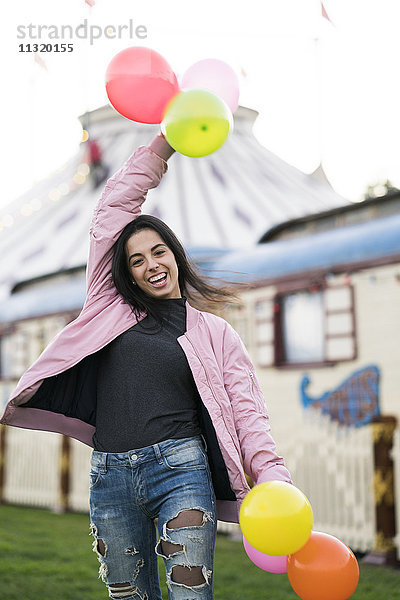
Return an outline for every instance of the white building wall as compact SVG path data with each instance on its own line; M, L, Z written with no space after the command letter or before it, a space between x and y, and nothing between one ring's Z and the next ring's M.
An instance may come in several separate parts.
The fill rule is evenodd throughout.
M368 363L376 363L381 371L381 380L380 384L381 396L381 413L393 415L400 420L400 354L399 350L400 330L400 279L400 265L389 265L370 269L351 276L356 288L356 310L358 329L358 340L359 356L356 364L362 366Z
M277 368L273 366L263 367L258 364L254 310L255 303L261 299L274 296L276 288L272 286L258 288L241 294L246 306L242 314L246 315L247 323L238 325L228 312L224 315L239 332L246 331L246 346L256 367L256 371L270 413L273 429L277 442L289 423L298 421L303 411L301 402L300 385L303 375L308 374L311 380L308 392L312 397L319 397L325 392L336 388L355 371L371 364L377 365L381 372L380 387L380 399L381 413L393 415L400 419L400 379L399 356L400 324L400 283L397 279L400 275L400 265L395 264L367 269L350 275L351 281L354 291L357 355L356 360L340 361L332 366L289 367ZM330 286L343 284L345 278L341 275L329 278Z

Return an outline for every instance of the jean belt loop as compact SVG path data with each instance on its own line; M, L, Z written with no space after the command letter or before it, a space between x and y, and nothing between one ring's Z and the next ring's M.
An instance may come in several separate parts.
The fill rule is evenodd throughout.
M201 438L203 442L204 448L207 454L207 445L205 437L202 433L201 436Z
M156 458L159 464L162 464L163 460L161 451L159 445L160 444L154 444L153 447Z
M101 471L103 474L107 472L107 461L108 453L104 452L102 457L101 464Z

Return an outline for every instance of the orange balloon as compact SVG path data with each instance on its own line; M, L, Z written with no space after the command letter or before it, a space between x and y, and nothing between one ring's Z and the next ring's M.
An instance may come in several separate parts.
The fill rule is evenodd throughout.
M357 561L353 553L345 544L335 537L321 532L312 532L308 542L297 552L289 556L287 562L287 574L291 585L296 594L303 600L347 600L354 592L358 584L359 574L359 569Z

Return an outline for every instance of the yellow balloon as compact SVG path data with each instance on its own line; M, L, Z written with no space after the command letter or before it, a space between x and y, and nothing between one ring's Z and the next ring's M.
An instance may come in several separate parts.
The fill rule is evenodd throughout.
M166 107L161 125L161 129L168 142L175 150L184 155L192 157L205 156L217 150L225 141L229 133L233 128L233 117L228 105L214 93L199 89L183 90L173 98Z
M251 546L262 553L277 556L293 554L306 544L310 536L313 523L313 515L311 506L305 495L296 487L286 482L278 481L269 481L255 486L247 495L242 503L239 516L242 533Z

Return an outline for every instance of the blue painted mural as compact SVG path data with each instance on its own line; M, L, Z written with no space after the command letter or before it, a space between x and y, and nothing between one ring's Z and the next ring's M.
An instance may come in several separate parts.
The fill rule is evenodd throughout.
M370 423L373 417L380 414L379 397L379 385L380 373L378 367L374 365L370 365L355 372L337 387L336 389L326 392L319 397L315 398L310 397L307 393L307 388L310 384L310 380L308 376L304 375L300 385L301 399L304 407L320 409L322 413L330 416L332 420L336 421L344 425L358 427Z

